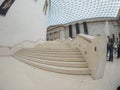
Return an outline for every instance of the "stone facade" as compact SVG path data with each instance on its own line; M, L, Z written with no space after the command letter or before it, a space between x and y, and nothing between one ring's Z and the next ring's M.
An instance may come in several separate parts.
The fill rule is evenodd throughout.
M78 33L75 32L77 32L76 29L76 22L79 26L79 31L81 34L85 34L85 28L83 24L84 24L85 21L87 25L86 28L87 26L87 31L89 32L86 32L90 35L94 35L93 36L98 34L107 35L105 36L109 35L113 36L114 34L115 38L119 37L120 30L120 26L119 22L120 24L120 19L116 18L97 18L95 19L90 19L77 21L68 23L63 25L59 25L49 26L47 30L47 38L48 42L50 40L62 39L66 39L70 37L69 29L69 25L72 25L72 38L75 38ZM110 34L106 34L105 32L105 29L107 29L107 32Z

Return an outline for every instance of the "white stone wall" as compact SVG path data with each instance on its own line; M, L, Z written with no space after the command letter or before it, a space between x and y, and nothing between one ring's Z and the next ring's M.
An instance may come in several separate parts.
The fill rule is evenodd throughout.
M57 40L55 39L60 39L60 35L62 30L65 31L63 30L64 28L60 26L61 27L54 28L50 28L48 32L47 33L47 37L48 41ZM62 38L64 35L61 37Z
M47 15L45 16L43 12L43 5L44 7L45 0L36 0L38 1L32 0L15 0L15 1L9 10L6 16L5 17L1 16L0 17L0 47L1 45L4 46L12 46L16 44L25 40L28 40L35 41L39 39L46 39L46 31L47 21L46 23L47 19Z
M69 36L69 28L67 27L65 27L65 38L66 40Z
M80 26L80 33L84 34L82 33L84 33L84 29L83 24L78 25Z
M113 33L115 36L115 37L119 37L118 36L120 32L120 26L117 20L95 20L97 21L93 20L95 21L85 21L87 22L88 32L89 35L98 35L96 34L107 35L105 33L106 25L106 21L108 21L108 32L109 30L111 37ZM79 23L79 27L81 35L82 34L84 34L84 30L83 23L81 22L73 22L69 23L62 25L66 28L64 28L64 36L66 40L69 36L69 25L72 25L72 32L73 38L76 37L76 30L75 23ZM55 28L53 31L59 30L58 29L58 28ZM54 26L56 27L56 25Z
M89 22L87 23L88 27L88 31L89 35L93 35L100 34L105 35L105 27L106 21L97 21L95 22ZM111 34L115 34L115 37L118 37L119 31L120 33L120 28L117 21L108 21L110 34L113 35ZM81 33L84 33L84 30L82 22L80 25L80 29Z
M105 31L105 22L94 22L90 23L86 23L88 24L88 33L91 35L101 34L105 34L104 29Z
M87 23L88 29L89 36L90 35L103 34L105 34L104 30L105 28L105 21L103 22L89 22ZM84 28L82 23L79 23L79 27L81 35L82 34L84 34ZM76 37L76 29L75 24L72 24L73 37ZM66 30L65 32L66 40L69 36L69 26L67 26L65 30ZM67 32L67 33L66 34L66 32Z
M109 22L109 27L111 36L113 34L115 34L115 37L119 37L119 35L118 35L120 32L120 28L118 23L114 21L115 22Z
M76 29L75 25L72 25L72 33L74 39L76 36Z

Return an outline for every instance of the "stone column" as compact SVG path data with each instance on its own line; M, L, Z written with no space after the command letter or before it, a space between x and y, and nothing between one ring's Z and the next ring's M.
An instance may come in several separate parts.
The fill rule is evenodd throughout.
M105 26L105 32L106 38L107 40L107 36L111 36L110 35L109 23L110 22L106 21Z
M65 39L64 32L64 27L61 27L60 34L60 39L64 40Z

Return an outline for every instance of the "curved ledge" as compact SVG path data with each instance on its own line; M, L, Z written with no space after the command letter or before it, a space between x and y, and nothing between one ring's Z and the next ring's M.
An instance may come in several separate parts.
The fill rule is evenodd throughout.
M82 38L83 39L84 39L90 43L91 43L94 38L95 40L95 37L86 35L84 34L78 34L78 36Z
M16 44L12 46L4 46L0 45L0 55L11 55L19 50L23 48L32 48L41 43L45 41L40 39L36 41L25 40Z

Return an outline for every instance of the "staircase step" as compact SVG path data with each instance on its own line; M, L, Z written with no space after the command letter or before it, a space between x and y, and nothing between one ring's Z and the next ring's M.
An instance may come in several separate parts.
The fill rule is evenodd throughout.
M88 67L86 62L69 62L59 61L55 61L43 59L37 59L39 58L30 57L21 55L17 55L15 56L19 57L32 61L40 63L45 64L56 66L67 67L74 67L83 68L87 68Z
M19 52L19 54L27 54L37 56L41 56L54 57L58 57L63 58L61 57L65 58L69 57L67 58L79 58L84 57L80 54L81 55L77 55L73 54L75 55L71 54L72 55L68 54L53 54L49 53L51 54L38 53L25 52Z
M47 51L49 52L42 51L38 50L40 51L36 50L31 51L33 50L29 51L20 51L21 53L25 52L26 53L34 53L47 54L60 54L64 55L62 54L67 55L81 55L81 53L79 52L71 52L67 51L69 52L65 52L53 51L55 52L51 51L53 52Z
M81 62L79 61L84 62L85 61L83 57L79 58L75 58L63 57L55 57L45 56L47 57L43 56L37 55L23 54L25 53L20 54L16 53L15 55L21 55L35 58L42 59L50 60L55 61L61 61L74 62Z
M40 45L36 46L36 48L71 48L70 47L68 44L60 42L58 42L52 41L54 42L50 41L52 42L46 42ZM58 47L58 46L59 46L60 47Z
M90 74L89 69L87 68L75 68L65 67L53 66L39 63L31 61L25 59L20 57L14 56L15 57L20 60L28 64L38 68L46 70L55 72L60 73L67 74L80 75L86 75Z
M23 49L20 51L29 51L27 52L31 51L35 51L48 52L81 52L77 49L72 49L68 48L70 49Z

